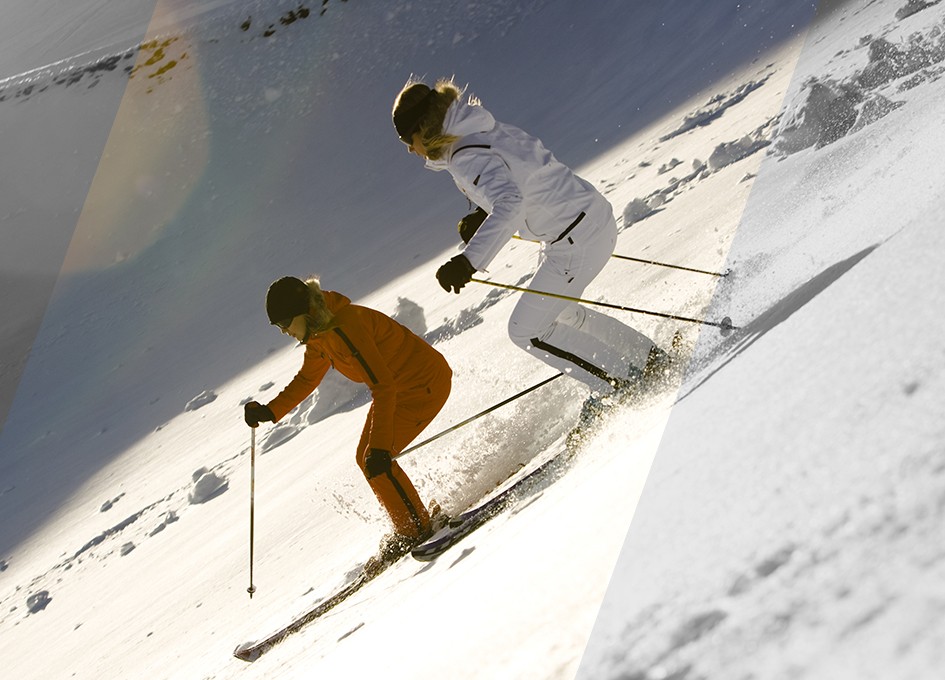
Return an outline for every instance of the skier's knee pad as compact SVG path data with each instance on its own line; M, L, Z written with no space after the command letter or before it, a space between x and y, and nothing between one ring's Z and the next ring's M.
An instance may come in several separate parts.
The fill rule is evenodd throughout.
M368 453L365 459L364 472L366 477L370 479L390 472L392 468L392 458L390 452L380 449L371 449Z
M527 351L534 347L534 338L545 339L554 328L555 324L539 329L523 324L518 324L511 320L509 321L508 330L509 337L515 345Z
M556 322L575 329L581 329L587 318L587 310L583 306L575 304L568 307L560 314Z

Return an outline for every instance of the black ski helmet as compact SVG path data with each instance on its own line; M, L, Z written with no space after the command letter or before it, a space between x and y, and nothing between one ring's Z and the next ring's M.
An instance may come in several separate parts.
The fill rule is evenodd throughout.
M287 276L277 280L269 287L266 299L266 310L271 324L275 325L300 315L309 313L310 295L308 287L303 280L293 277Z

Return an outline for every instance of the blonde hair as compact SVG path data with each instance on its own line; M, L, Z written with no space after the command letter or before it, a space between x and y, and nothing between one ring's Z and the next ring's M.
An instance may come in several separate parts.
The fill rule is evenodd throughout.
M305 316L309 331L313 333L318 333L332 328L336 326L334 316L328 307L321 289L318 276L312 276L304 280L309 292L309 311Z
M420 120L417 132L427 153L427 157L433 160L439 160L450 146L461 137L443 133L443 124L449 107L463 95L464 90L455 85L453 78L444 78L437 81L433 88L437 94ZM406 92L419 84L424 85L423 81L412 76L397 95L393 109L396 113Z

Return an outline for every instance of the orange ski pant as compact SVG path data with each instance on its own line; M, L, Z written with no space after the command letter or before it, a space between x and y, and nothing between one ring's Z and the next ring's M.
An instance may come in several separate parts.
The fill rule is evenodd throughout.
M369 441L374 412L373 404L367 418L357 450L357 462L380 503L388 513L396 533L412 538L424 538L430 533L431 523L429 513L412 483L396 460L392 461L389 471L373 477L367 477L365 460L370 450ZM408 446L429 424L445 404L451 389L451 371L444 360L428 384L422 388L398 393L394 419L393 456Z

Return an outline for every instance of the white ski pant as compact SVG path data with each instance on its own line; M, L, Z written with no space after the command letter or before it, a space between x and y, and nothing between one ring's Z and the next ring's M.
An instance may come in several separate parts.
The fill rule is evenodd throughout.
M516 304L509 321L509 335L513 342L551 366L585 383L595 392L609 394L613 389L610 379L628 377L643 369L653 343L649 338L618 320L575 302L538 294L524 293ZM557 242L543 244L540 265L528 288L573 297L581 297L587 285L598 275L610 258L616 243L617 229L609 203L604 202L604 206L595 206L568 235Z

